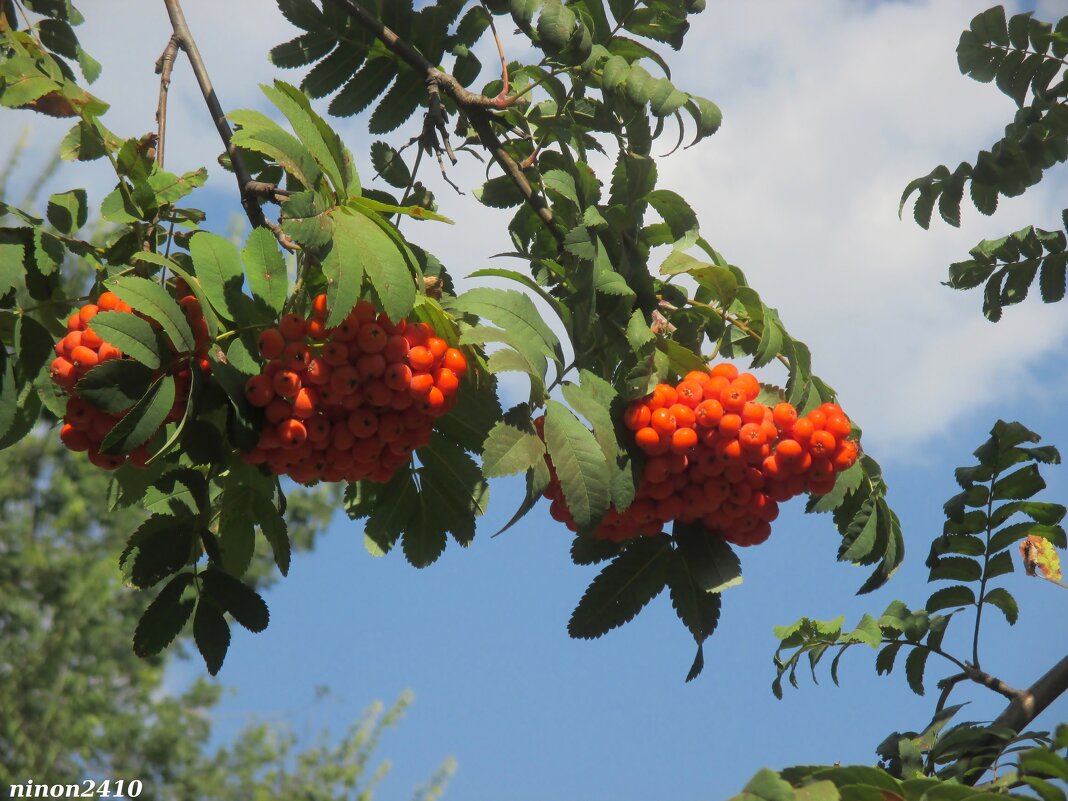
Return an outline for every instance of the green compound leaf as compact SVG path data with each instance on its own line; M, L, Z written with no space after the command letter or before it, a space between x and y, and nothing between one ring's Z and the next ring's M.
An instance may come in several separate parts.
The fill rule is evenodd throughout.
M573 613L568 626L569 633L573 638L591 639L599 637L611 630L632 620L646 604L658 595L667 583L668 564L672 550L670 536L662 534L653 537L637 538L595 578L586 591Z
M133 650L141 659L157 655L172 642L185 626L193 610L195 602L192 598L183 598L185 591L193 582L193 574L187 572L175 576L163 589L146 609L138 623L133 636Z
M158 322L172 343L179 352L192 352L195 348L195 340L186 318L176 301L159 285L147 279L136 276L125 276L108 280L105 285L122 300L142 314Z
M172 376L162 376L111 430L100 444L100 453L127 453L149 440L162 425L173 407L175 399L175 384Z
M210 600L202 597L197 605L193 625L194 639L210 674L217 675L222 665L230 643L230 631L222 610Z
M80 396L94 405L112 414L123 412L132 406L147 393L154 379L153 371L143 364L131 360L113 359L99 364L93 368L77 383L75 388Z
M270 231L264 228L256 228L250 233L242 253L242 258L250 290L254 298L259 299L277 315L281 314L288 292L288 278L285 260L279 249L276 238Z
M584 529L598 522L608 509L610 496L610 477L603 451L592 433L569 409L556 401L550 399L546 404L545 427L544 431L547 450L561 484L566 502L577 525Z
M112 311L105 311L99 313L92 318L89 328L106 342L117 348L147 367L155 369L160 366L159 343L155 332L147 321L131 313Z
M203 592L213 599L241 625L250 631L257 632L263 631L269 623L269 612L266 604L260 595L238 579L225 572L210 568L200 574Z

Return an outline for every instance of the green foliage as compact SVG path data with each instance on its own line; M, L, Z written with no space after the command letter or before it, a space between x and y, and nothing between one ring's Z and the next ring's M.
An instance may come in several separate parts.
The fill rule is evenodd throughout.
M147 454L147 469L118 469L111 496L117 507L142 503L154 522L132 536L122 564L138 586L160 587L152 614L138 626L138 651L155 652L188 623L211 671L219 670L228 645L230 617L256 631L268 623L245 580L250 566L267 556L285 573L291 558L284 489L274 472L248 463L271 419L245 397L247 379L259 372L258 334L288 312L306 313L319 292L327 295L327 328L341 324L362 299L391 318L427 322L448 345L461 347L470 366L454 410L440 419L430 442L387 482L361 481L345 489L347 513L365 521L365 541L379 555L399 544L407 560L420 568L438 559L450 537L468 546L488 502L488 477L524 473L527 492L511 523L529 512L549 483L549 458L571 513L588 539L609 511L625 511L634 499L643 464L621 422L624 403L717 357L746 360L756 369L778 359L789 370L783 397L805 412L836 396L813 371L809 349L789 333L782 317L704 238L687 198L660 186L652 147L674 120L680 144L691 125L694 143L713 134L722 121L716 104L686 91L659 50L680 47L699 2L443 2L427 4L278 0L279 11L300 31L270 52L274 64L301 71L300 88L280 80L260 87L276 114L231 109L218 124L235 126L224 163L244 181L242 202L255 229L239 244L201 228L203 213L183 205L207 171L171 174L159 166L151 137L124 139L103 127L106 105L85 94L61 58L81 58L63 15L48 17L32 31L0 29L0 102L39 109L41 97L62 97L74 125L61 147L64 158L109 160L117 183L96 209L79 188L51 196L45 220L4 205L13 225L0 229L0 279L4 308L25 321L8 337L0 386L0 445L65 415L65 400L48 379L49 349L83 296L110 290L137 312L99 314L100 334L127 356L89 371L75 391L121 419L103 442L104 455ZM418 177L423 155L454 156L447 119L457 117L458 152L489 151L504 173L490 173L478 196L488 206L510 209L510 254L524 269L492 268L475 276L503 280L509 288L477 286L457 295L446 267L401 234L397 220L449 222ZM641 593L607 605L583 601L572 630L592 637L631 617L664 586L699 649L690 677L701 671L701 645L716 627L720 592L741 576L739 560L724 543L696 544L709 533L685 527L662 538L671 544ZM904 556L901 533L876 462L868 455L810 510L830 512L843 539L838 559L875 567L862 592L882 586ZM406 146L385 138L371 145L371 163L393 192L365 191L345 144L309 99L330 96L329 113L344 116L368 109L370 131L385 135L422 118L422 129ZM507 18L534 47L533 54L487 80L474 53ZM622 576L645 544L575 546L577 562L615 557L605 573ZM504 414L496 395L496 375L517 371L529 381L528 401ZM92 271L75 293L63 287L72 262ZM192 293L205 316L195 333L183 307ZM78 238L97 219L112 226L104 238ZM608 155L611 171L601 176L590 165L592 153ZM262 201L278 204L278 223L263 223ZM658 273L649 258L660 245L671 248ZM544 410L545 444L531 426Z
M961 36L957 51L960 72L980 82L992 82L1019 107L1000 140L976 156L974 163L962 162L954 171L942 164L927 175L909 183L901 197L901 211L914 193L913 215L918 225L928 228L936 203L941 217L952 226L960 226L960 205L967 187L974 206L986 216L996 212L999 196L1016 197L1039 182L1047 170L1068 159L1068 114L1064 101L1068 94L1064 57L1068 52L1068 16L1054 25L1034 19L1031 12L1017 14L1008 19L1001 5L978 14ZM1023 302L1037 277L1043 302L1057 302L1064 297L1066 263L1064 231L1028 227L994 240L984 240L970 251L970 259L950 265L948 286L964 290L984 285L983 313L992 322L1000 319L1003 307ZM1062 214L1062 224L1068 228L1068 212Z

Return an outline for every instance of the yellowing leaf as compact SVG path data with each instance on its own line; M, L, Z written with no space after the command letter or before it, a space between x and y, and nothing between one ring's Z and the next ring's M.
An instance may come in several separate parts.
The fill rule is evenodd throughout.
M1022 541L1019 546L1027 574L1034 577L1039 571L1044 578L1054 581L1061 581L1062 577L1059 555L1050 541L1037 535L1030 535Z

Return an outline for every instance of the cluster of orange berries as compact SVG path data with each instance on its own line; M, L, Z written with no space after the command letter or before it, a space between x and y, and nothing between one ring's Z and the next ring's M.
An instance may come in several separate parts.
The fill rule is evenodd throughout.
M79 396L76 385L93 368L106 361L125 358L121 350L103 340L91 327L91 320L100 312L112 311L137 314L132 307L119 299L114 293L107 291L100 295L96 303L85 304L68 318L66 336L55 344L56 357L51 364L50 377L68 396L60 437L65 446L74 452L86 452L91 463L112 471L128 461L142 469L150 456L146 444L140 445L127 454L107 454L100 451L102 442L127 412L113 414L97 407ZM194 334L196 346L195 355L202 371L211 370L206 356L210 340L208 327L196 296L187 294L178 301ZM184 417L191 379L188 361L175 359L174 364L160 368L159 372L173 372L176 388L176 399L165 421L171 423Z
M755 377L729 364L718 364L708 372L689 372L678 385L659 384L652 394L627 406L623 423L634 435L636 444L646 455L642 477L632 504L624 511L611 508L593 536L619 542L638 535L658 534L669 521L698 522L732 544L746 546L764 543L778 514L778 504L805 492L819 496L833 489L837 473L852 467L860 454L856 442L849 439L852 425L839 406L828 402L801 418L790 403L780 403L771 408L757 401L761 386ZM545 495L552 500L550 515L573 530L577 529L564 500L561 486L554 471Z
M282 317L277 327L264 330L258 340L259 353L266 362L260 374L247 380L245 391L250 404L264 409L265 418L258 446L243 456L248 463L266 464L273 473L288 475L298 482L357 480L388 481L399 467L410 460L413 451L429 443L434 419L450 410L468 363L460 350L449 347L426 323L393 322L367 301L360 301L344 321L333 328L326 328L327 296L316 296L310 318L293 312Z

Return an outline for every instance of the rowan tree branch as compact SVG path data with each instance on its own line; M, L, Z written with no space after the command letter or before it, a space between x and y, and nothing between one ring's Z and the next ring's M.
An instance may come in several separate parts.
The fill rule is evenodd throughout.
M164 168L164 158L168 93L171 80L171 76L179 45L176 37L172 35L156 64L156 74L160 75L160 82L159 97L156 114L157 128L156 161L160 168Z
M991 725L994 728L1006 728L1018 734L1023 730L1054 701L1068 690L1068 655L1066 655L1028 688L1024 690L1015 691L1011 701ZM973 760L967 766L968 773L963 778L964 783L974 785L995 760L996 755Z
M206 67L185 19L179 0L163 0L170 19L175 42L186 53L204 98L233 167L238 184L242 205L251 224L255 227L269 227L262 210L254 195L248 191L248 186L252 180L241 154L232 142L232 133L207 71Z
M482 145L515 184L526 201L535 211L559 243L563 244L564 234L555 225L551 210L543 197L532 188L520 167L509 154L493 130L491 110L504 108L514 101L513 97L488 97L465 89L454 76L437 68L421 53L384 24L355 0L328 0L372 33L391 51L415 71L423 74L428 86L439 88L448 94L467 115Z

